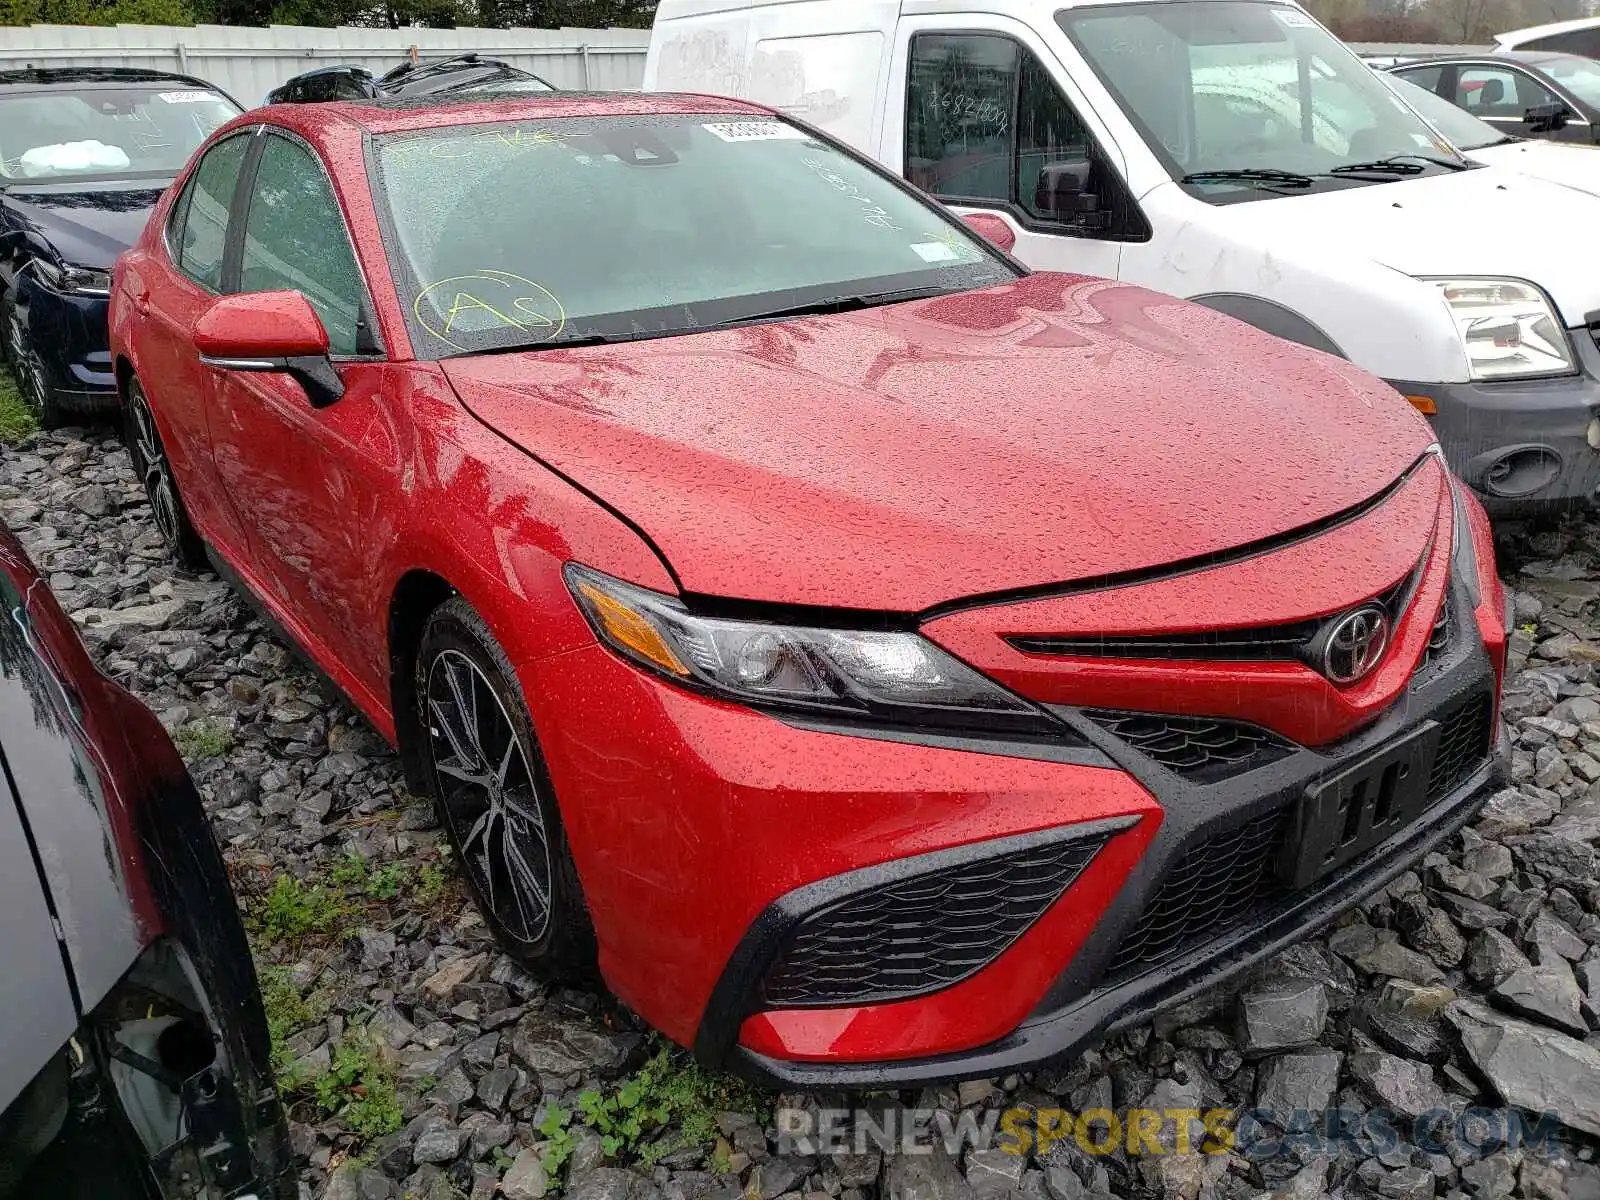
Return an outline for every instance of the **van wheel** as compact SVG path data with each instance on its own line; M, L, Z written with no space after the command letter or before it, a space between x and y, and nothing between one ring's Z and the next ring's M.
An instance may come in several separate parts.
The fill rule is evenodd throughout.
M479 910L503 947L517 959L548 977L585 986L598 984L597 954L591 922L547 770L509 661L480 616L459 596L435 609L423 631L414 680L423 769L438 812Z
M124 439L135 471L144 487L157 527L177 562L188 569L201 570L208 565L203 543L190 521L147 398L137 378L131 378L126 386L125 403Z

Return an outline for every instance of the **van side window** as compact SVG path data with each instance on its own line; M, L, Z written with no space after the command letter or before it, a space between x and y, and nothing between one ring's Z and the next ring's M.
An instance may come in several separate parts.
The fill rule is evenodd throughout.
M915 34L909 49L905 173L910 182L946 201L1004 207L1027 224L1048 226L1077 235L1131 239L1147 237L1149 229L1113 171L1099 157L1085 126L1041 62L1013 39L996 34Z

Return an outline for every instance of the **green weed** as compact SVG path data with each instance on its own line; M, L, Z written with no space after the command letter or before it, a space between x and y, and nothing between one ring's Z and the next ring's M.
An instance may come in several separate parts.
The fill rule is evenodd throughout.
M174 734L173 739L184 759L204 759L221 757L231 749L233 744L232 733L226 729L207 723L202 722L182 727Z
M0 442L13 446L38 429L35 415L22 399L9 369L0 366Z
M247 924L267 942L294 941L309 935L330 933L351 911L334 893L320 885L308 885L290 875L284 874L276 877L271 890L249 907Z

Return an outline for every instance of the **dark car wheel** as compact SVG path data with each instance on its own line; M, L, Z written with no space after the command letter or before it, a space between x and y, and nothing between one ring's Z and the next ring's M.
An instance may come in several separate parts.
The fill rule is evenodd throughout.
M158 528L178 562L189 569L203 569L207 564L203 543L188 517L147 398L137 378L129 380L126 389L124 438L135 471L144 487Z
M12 292L0 293L0 333L3 337L5 353L22 398L42 428L55 428L70 423L75 416L63 405L49 367L32 342Z
M549 778L510 664L482 618L459 596L435 609L423 632L415 678L424 771L440 817L480 910L503 947L530 967L563 981L590 985L598 981L594 935Z

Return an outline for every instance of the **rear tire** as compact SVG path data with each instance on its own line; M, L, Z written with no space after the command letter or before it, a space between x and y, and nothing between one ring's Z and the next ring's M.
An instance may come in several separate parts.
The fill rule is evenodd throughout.
M146 394L137 378L130 378L125 389L124 441L135 471L144 487L157 526L176 561L187 569L200 570L209 566L203 542L191 523L180 494Z
M416 663L414 687L424 777L475 902L500 944L524 965L551 979L591 987L599 983L595 936L555 799L553 787L509 660L481 617L459 595L438 606L424 627Z

